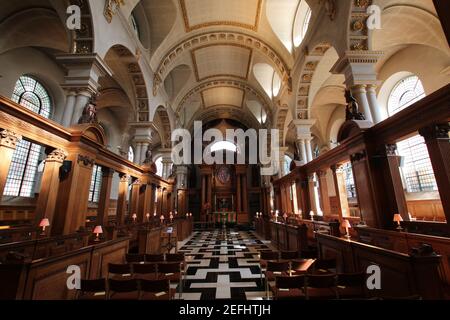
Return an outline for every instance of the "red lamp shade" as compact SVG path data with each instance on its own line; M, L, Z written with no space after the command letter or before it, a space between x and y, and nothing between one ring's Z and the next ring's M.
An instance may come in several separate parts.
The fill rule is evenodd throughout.
M40 227L46 227L50 226L50 223L48 218L45 218L41 220L39 226Z
M403 221L403 219L400 214L395 214L393 220L394 222L398 222L399 223Z
M103 232L102 226L96 226L94 229L93 233L96 234L102 234Z

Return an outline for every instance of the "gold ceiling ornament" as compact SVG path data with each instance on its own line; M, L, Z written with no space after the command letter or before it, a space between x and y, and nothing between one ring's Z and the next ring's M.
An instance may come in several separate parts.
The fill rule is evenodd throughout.
M105 6L104 15L109 24L110 22L111 24L114 15L119 8L124 5L124 0L106 0L105 2Z

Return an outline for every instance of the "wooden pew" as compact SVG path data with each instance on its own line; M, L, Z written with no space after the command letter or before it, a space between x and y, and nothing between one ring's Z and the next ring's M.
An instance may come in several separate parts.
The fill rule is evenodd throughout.
M410 233L376 229L367 227L356 227L355 229L358 234L358 241L398 252L409 254L413 249L425 244L432 246L435 252L443 257L439 266L439 273L443 282L450 288L450 238L438 237L419 234Z
M355 241L351 241L324 234L317 234L317 239L320 257L325 259L334 258L337 260L337 271L346 273L363 272L367 272L368 266L373 265L379 266L381 271L381 290L368 290L368 295L376 297L406 297L414 295L419 295L424 299L443 299L444 295L443 286L439 276L438 267L443 257L433 253L410 255Z
M2 283L2 290L0 290L0 300L6 299L29 300L66 300L75 298L75 290L68 290L67 285L67 279L71 275L67 273L67 268L72 265L79 266L81 271L81 277L87 279L95 279L107 276L107 267L108 263L124 263L126 251L128 253L129 238L121 238L116 240L104 242L74 250L61 255L34 260L26 259L4 264L0 264L0 283Z

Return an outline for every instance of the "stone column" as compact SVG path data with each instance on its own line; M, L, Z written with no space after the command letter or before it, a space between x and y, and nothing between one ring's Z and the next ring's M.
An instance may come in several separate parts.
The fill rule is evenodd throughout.
M102 167L102 180L99 198L96 225L106 226L108 222L109 211L111 191L112 182L113 178L114 170L110 169L111 168Z
M92 93L88 91L80 91L76 97L74 107L73 113L71 121L71 125L76 125L81 117L84 109L90 100L92 96Z
M376 91L377 85L373 84L369 84L366 86L367 96L367 97L370 109L374 123L375 124L382 122L384 119L381 108L380 108L377 97Z
M306 147L307 161L308 163L312 161L313 160L313 156L311 142L312 139L310 138L305 140Z
M71 91L67 94L67 98L65 107L61 123L63 126L68 127L71 125L71 121L73 116L76 100L76 92L72 91Z
M35 212L35 221L37 224L44 218L48 218L52 227L58 193L58 188L60 179L59 176L59 170L67 156L66 152L59 149L54 150L47 156L41 182L41 187L39 192L39 196L37 200Z
M124 174L120 174L119 191L117 203L116 221L117 225L122 225L124 224L126 211L128 194L128 186L130 177L128 175Z
M300 153L303 164L309 163L308 162L308 158L307 154L306 147L305 139L298 139L297 141L297 145L299 153Z
M144 142L140 144L142 145L139 160L140 158L140 163L143 163L146 159L147 151L148 151L150 147L150 143L148 142Z
M136 145L136 151L135 158L134 160L135 164L140 165L141 163L142 148L142 144L141 142L137 142Z
M9 130L2 130L0 133L0 157L1 161L0 162L0 200L4 193L4 189L6 184L11 162L13 157L13 155L18 143L23 137Z
M356 85L351 87L351 91L353 96L356 100L360 109L360 110L364 115L366 120L372 122L374 122L372 117L371 108L370 108L367 94L366 89L366 85Z

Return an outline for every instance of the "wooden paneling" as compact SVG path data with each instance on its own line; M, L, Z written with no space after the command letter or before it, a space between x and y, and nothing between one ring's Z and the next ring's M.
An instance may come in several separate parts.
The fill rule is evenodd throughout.
M412 214L410 215L418 220L432 221L445 222L446 220L445 215L442 204L441 200L411 200L407 202L408 211Z

